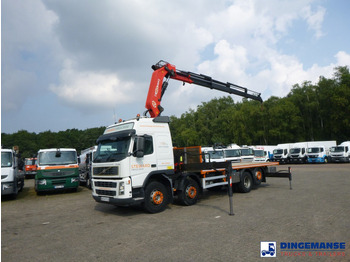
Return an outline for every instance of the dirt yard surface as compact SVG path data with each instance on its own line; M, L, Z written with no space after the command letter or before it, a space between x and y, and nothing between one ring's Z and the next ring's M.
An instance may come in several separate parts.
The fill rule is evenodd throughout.
M170 205L163 213L149 214L137 207L119 207L95 202L91 195L91 190L80 186L78 192L55 193L39 196L34 192L34 179L25 180L25 187L16 200L2 198L1 207L1 261L171 261L255 261L260 259L260 241L276 241L277 261L350 261L350 164L325 164L311 165L292 165L293 179L292 183L293 189L289 190L289 180L284 178L267 178L267 182L247 194L233 193L234 216L229 216L229 201L226 191L216 192L205 191L199 202L193 206ZM283 253L279 246L283 242L346 242L346 248L342 255L331 252L307 252L304 257L301 252ZM287 169L287 165L278 168Z

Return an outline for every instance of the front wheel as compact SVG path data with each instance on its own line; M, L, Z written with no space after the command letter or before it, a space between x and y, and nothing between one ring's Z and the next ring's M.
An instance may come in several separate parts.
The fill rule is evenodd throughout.
M146 211L150 213L156 213L164 211L169 202L169 193L165 186L161 183L156 181L151 181L147 186L145 192L145 198L143 206Z
M199 191L199 187L198 183L194 180L188 177L184 183L184 187L179 193L179 199L181 204L189 206L192 205L196 204L197 200L198 202Z

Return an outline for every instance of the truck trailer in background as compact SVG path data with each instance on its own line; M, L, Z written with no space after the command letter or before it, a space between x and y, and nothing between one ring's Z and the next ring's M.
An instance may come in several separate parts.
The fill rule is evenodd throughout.
M81 151L81 153L79 157L79 168L80 184L84 184L87 188L91 189L91 166L97 147L98 146L93 146L91 147Z

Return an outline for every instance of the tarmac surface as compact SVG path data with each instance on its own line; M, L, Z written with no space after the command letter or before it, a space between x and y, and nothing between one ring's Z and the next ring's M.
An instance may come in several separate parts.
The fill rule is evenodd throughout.
M262 241L276 242L276 260L281 261L350 261L350 164L345 164L325 164L291 165L293 177L292 183L293 189L289 190L289 181L285 178L267 178L267 182L247 194L233 193L234 216L229 215L229 200L226 190L215 192L205 191L197 204L193 206L169 205L165 211L157 214L148 214L138 207L119 207L95 202L91 195L91 190L81 186L77 192L54 193L37 197L34 188L34 179L26 179L24 189L14 201L2 197L1 208L1 261L250 261L263 260L260 246ZM336 242L345 243L345 249L334 252L299 250L285 251L281 250L281 244L290 242L305 243ZM277 169L287 169L287 164Z

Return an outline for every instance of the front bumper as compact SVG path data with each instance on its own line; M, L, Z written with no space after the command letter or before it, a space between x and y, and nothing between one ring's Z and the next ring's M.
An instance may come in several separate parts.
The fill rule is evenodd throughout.
M346 163L344 162L349 162L349 158L345 157L330 157L330 162L341 162Z
M13 182L2 182L1 185L1 195L7 195L16 193L15 183Z
M110 204L118 206L129 206L138 204L143 202L144 200L144 198L133 198L119 199L111 197L99 196L92 194L93 197L97 202Z
M35 181L35 185L36 191L50 191L54 190L71 189L78 188L79 186L79 178L77 177L65 177L67 178L56 179L58 178L52 179L45 178L43 179L36 179Z

